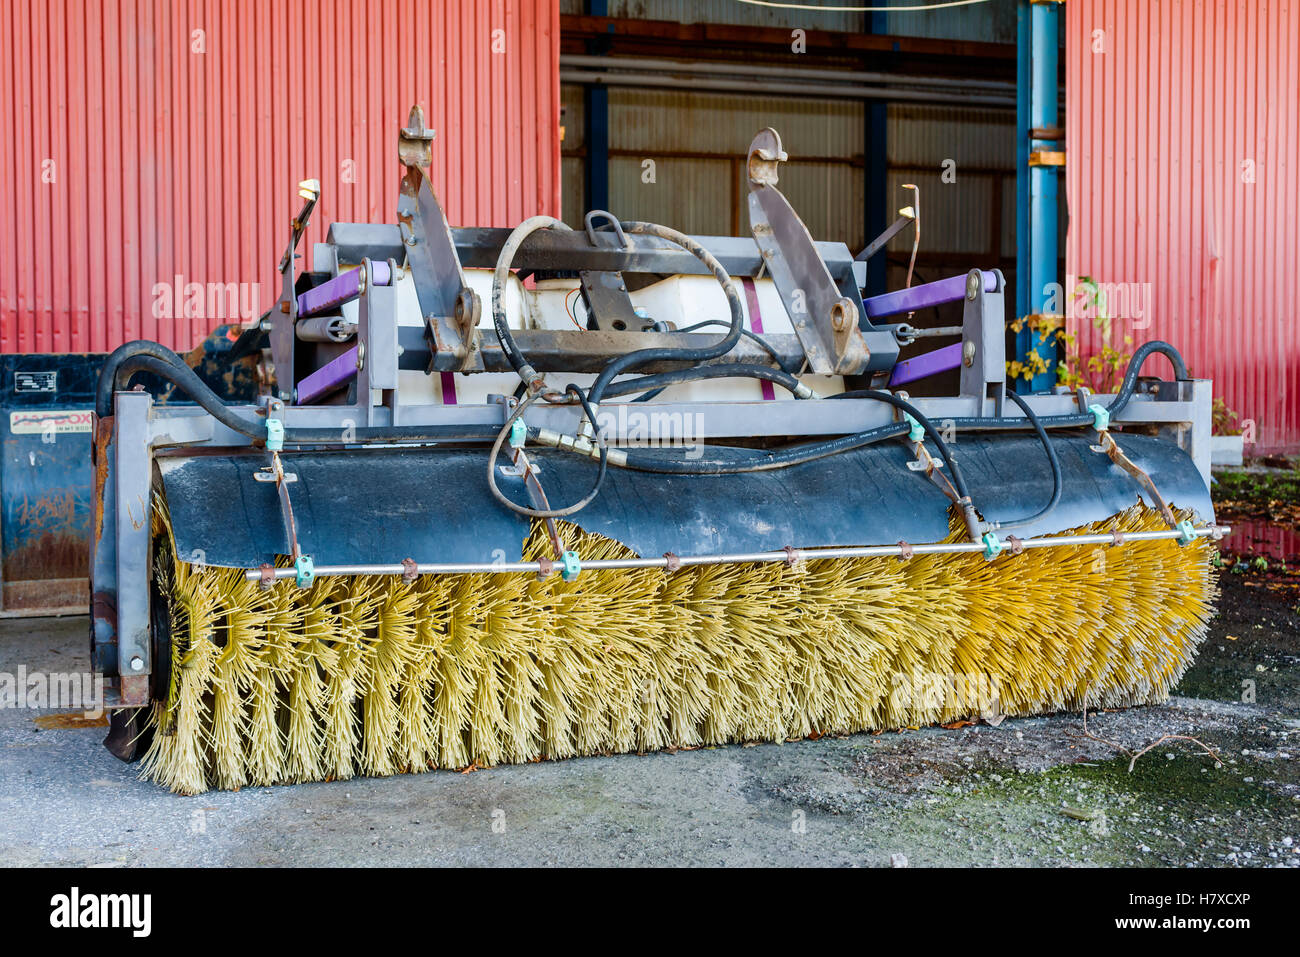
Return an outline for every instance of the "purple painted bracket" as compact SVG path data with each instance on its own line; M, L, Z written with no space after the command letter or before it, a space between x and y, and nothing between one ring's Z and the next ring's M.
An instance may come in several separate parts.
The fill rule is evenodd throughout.
M863 301L868 318L882 317L904 312L918 310L965 299L967 276L962 275L869 298ZM989 271L982 271L985 293L996 290L996 274Z
M955 343L948 346L901 361L895 365L890 381L890 386L897 386L914 381L961 366L963 343Z
M357 357L358 349L354 347L300 381L297 385L295 402L299 405L307 404L327 394L344 385L357 375Z
M305 317L330 309L356 298L361 294L361 269L357 268L344 272L322 284L299 295L297 301L299 317ZM373 261L370 264L370 279L376 286L388 286L391 281L391 271L387 262Z

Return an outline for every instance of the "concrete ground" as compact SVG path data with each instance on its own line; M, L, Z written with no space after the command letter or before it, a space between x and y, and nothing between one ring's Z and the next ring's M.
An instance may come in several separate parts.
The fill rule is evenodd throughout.
M891 855L903 854L912 865L1038 865L1300 866L1300 621L1296 594L1259 576L1224 574L1220 615L1196 665L1167 705L1090 716L1088 732L1137 750L1164 734L1190 734L1219 749L1218 762L1187 741L1168 741L1140 758L1130 774L1128 756L1083 735L1080 715L790 743L575 760L459 773L452 772L178 797L136 778L137 766L119 763L100 744L106 731L29 710L0 710L0 865L620 865L800 865L889 866ZM86 618L0 620L0 673L85 670Z

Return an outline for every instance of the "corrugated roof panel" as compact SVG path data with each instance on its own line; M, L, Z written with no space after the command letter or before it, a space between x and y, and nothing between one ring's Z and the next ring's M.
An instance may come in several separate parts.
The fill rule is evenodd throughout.
M1258 428L1256 451L1300 448L1300 327L1294 312L1300 293L1300 165L1300 1L1185 3L1161 0L1140 4L1080 0L1067 4L1067 186L1071 218L1066 253L1068 276L1089 275L1100 282L1130 284L1139 294L1127 298L1146 307L1116 310L1115 337L1162 338L1179 347L1194 375L1215 379L1215 393ZM1087 322L1072 321L1091 350L1100 347L1100 335Z
M395 138L412 102L422 102L436 137L431 177L453 223L505 226L538 212L559 213L558 0L461 0L432 4L416 0L292 0L282 4L156 0L13 0L0 6L0 47L10 56L0 69L0 168L14 172L0 181L0 349L7 352L102 351L143 335L185 351L230 316L220 295L205 296L202 309L185 309L185 284L199 283L210 293L233 282L247 302L267 309L277 295L275 268L299 204L296 182L320 178L324 194L303 245L306 254L334 220L394 221L399 171Z

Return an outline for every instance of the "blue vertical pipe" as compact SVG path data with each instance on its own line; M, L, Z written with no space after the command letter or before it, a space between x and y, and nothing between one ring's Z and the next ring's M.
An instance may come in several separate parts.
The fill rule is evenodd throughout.
M1017 73L1016 96L1016 208L1015 227L1016 249L1015 316L1022 317L1030 313L1029 296L1029 240L1030 232L1029 171L1030 57L1030 20L1028 0L1019 0L1017 11ZM1021 356L1023 349L1020 335L1017 339L1017 357Z
M585 209L609 209L609 121L608 90L604 85L593 83L584 86L584 140L586 148L586 161L584 173ZM585 0L585 13L590 16L608 16L607 0ZM602 55L607 52L608 43L603 40L588 44L588 53Z
M1032 151L1057 149L1055 142L1029 138L1031 129L1058 126L1058 59L1059 55L1058 4L1021 1L1018 10L1017 131L1017 317L1045 313L1058 282L1058 166L1028 166ZM1028 380L1017 378L1014 385L1019 393L1048 390L1056 383L1056 341L1043 342L1038 331L1026 328L1017 333L1017 357L1024 363L1034 351L1046 361L1049 370Z

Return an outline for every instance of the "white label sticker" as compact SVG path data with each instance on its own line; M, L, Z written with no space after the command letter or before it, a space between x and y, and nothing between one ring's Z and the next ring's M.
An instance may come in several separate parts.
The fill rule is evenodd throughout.
M10 411L10 429L12 434L90 433L92 430L93 410L34 410L32 411Z

